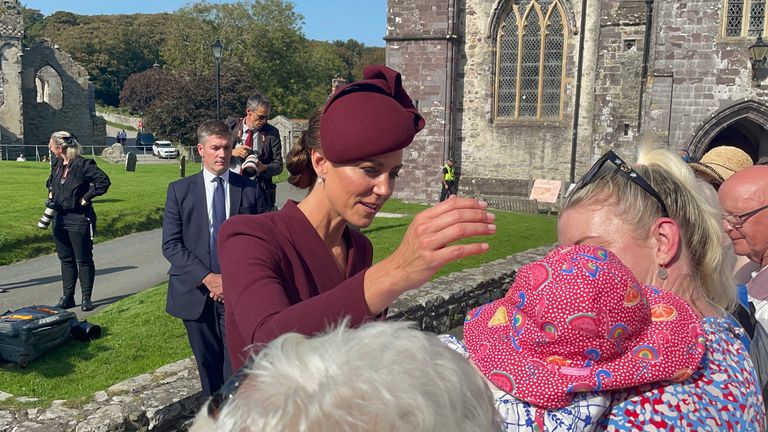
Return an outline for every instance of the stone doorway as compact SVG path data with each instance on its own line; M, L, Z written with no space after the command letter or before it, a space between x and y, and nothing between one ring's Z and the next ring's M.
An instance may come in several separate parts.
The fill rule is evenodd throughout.
M738 147L751 156L755 163L761 156L768 156L768 106L756 101L746 100L741 101L721 110L702 124L696 132L688 148L692 157L697 160L710 149L718 146L727 145Z

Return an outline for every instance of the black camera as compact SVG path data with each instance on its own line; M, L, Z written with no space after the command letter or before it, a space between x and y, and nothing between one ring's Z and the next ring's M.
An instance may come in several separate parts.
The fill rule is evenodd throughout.
M56 202L49 198L45 202L45 208L43 214L40 218L37 224L38 228L43 229L47 229L55 216L57 212L57 207Z

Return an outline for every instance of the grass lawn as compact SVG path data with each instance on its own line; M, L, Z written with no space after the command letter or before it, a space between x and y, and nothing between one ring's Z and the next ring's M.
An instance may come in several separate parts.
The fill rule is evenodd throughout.
M56 399L67 399L77 403L88 400L94 392L105 389L118 382L153 370L163 365L188 357L191 353L182 323L164 312L167 284L163 284L117 302L100 313L90 317L88 321L101 325L103 337L90 343L73 341L52 353L34 361L24 370L14 364L0 363L0 390L19 396L37 397L41 400L33 406L44 406ZM552 216L535 216L496 211L497 234L483 239L490 244L490 250L482 256L465 259L445 267L436 277L455 271L476 266L482 263L502 258L519 251L554 242L556 217ZM363 231L373 242L376 262L388 255L397 247L412 217L427 206L391 200L383 207L385 212L405 214L403 218L376 218L372 226ZM17 405L17 402L0 402L0 407Z
M443 276L462 269L475 267L483 263L501 259L515 253L546 244L550 244L556 242L556 216L528 215L499 211L492 211L496 216L497 234L480 239L489 244L489 251L482 255L468 258L447 265L437 273L435 277ZM404 203L397 200L390 200L384 205L382 212L405 214L404 218L391 218L377 217L372 226L362 231L372 240L374 247L374 262L382 259L392 253L398 246L406 230L414 215L429 206L425 205ZM478 242L477 238L466 242Z
M97 215L97 231L95 241L99 242L133 233L161 227L164 203L168 183L179 178L178 164L138 164L135 172L125 172L123 164L113 164L98 158L98 166L109 175L112 185L106 195L94 199L94 205ZM47 193L45 183L49 173L49 165L41 162L30 162L0 161L0 174L11 182L0 190L0 220L4 221L0 226L0 266L29 258L54 252L54 245L50 229L44 230L37 228L37 222L42 214ZM196 173L201 165L190 161L187 165L187 176ZM282 174L275 179L286 179L288 174Z
M123 380L158 368L173 361L192 356L181 319L174 318L164 312L167 284L163 284L117 302L98 314L89 317L88 321L100 325L102 329L102 337L89 343L73 340L51 353L33 361L24 370L12 363L0 363L0 389L11 394L39 398L40 402L29 404L35 406L45 406L53 400L66 399L75 404L86 402L92 394ZM0 407L15 406L15 401L0 402Z
M76 403L87 399L94 393L121 381L191 355L182 322L164 313L166 288L164 284L117 302L88 320L102 327L104 337L90 343L72 342L50 354L34 361L24 370L13 364L0 364L0 390L16 395L40 398L40 402L32 405L46 405L54 399L68 399ZM99 220L97 242L134 232L160 227L167 184L179 177L177 164L139 165L136 172L125 172L122 165L115 165L100 160L99 165L111 178L112 186L108 194L94 200ZM0 265L54 251L50 232L37 229L36 223L42 212L46 192L44 186L49 170L46 164L33 162L21 163L0 161L0 169L5 177L13 179L13 186L0 189L0 217L7 221L0 232ZM555 241L555 217L523 215L496 211L497 234L484 239L490 244L490 251L482 256L469 258L446 266L435 277L504 257L516 252ZM385 212L404 214L402 218L377 218L372 226L363 231L374 242L375 262L390 254L398 245L413 216L427 206L391 200L383 207ZM188 171L195 172L199 164L189 164ZM283 173L275 181L285 181L288 173ZM16 402L0 402L0 406L12 405Z

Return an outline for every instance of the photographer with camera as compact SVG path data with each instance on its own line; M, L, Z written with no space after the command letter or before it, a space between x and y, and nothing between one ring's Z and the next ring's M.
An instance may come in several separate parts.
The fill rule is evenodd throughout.
M75 306L74 296L76 282L79 276L82 293L81 310L90 312L94 307L91 301L95 270L92 252L96 220L96 215L92 206L92 198L106 193L111 183L108 176L97 166L95 160L81 157L81 147L75 135L65 131L52 133L49 143L49 148L56 157L46 184L49 192L45 213L37 224L44 229L53 219L53 236L62 271L63 295L56 306L63 308L71 308Z

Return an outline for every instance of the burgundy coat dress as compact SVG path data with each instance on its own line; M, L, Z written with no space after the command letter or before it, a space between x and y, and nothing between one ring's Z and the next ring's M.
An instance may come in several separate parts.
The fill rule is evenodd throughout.
M351 326L356 326L371 318L364 296L363 287L364 274L372 262L372 246L369 240L359 232L346 228L343 237L348 247L348 260L346 274L342 276L331 253L311 224L293 201L288 201L280 211L256 215L240 215L229 218L220 229L218 243L225 302L226 334L233 370L240 369L249 354L249 347L253 344L256 349L287 332L296 332L306 335L313 335L340 321L344 317L349 317Z

